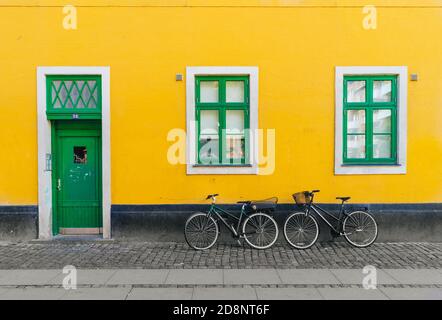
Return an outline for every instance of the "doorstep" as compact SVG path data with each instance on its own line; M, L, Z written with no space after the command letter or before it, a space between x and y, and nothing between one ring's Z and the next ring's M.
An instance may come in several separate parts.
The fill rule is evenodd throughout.
M60 235L60 234L48 239L35 239L28 241L31 243L39 243L60 242L71 242L73 243L80 242L80 243L87 242L112 243L114 242L114 239L105 239L100 235Z

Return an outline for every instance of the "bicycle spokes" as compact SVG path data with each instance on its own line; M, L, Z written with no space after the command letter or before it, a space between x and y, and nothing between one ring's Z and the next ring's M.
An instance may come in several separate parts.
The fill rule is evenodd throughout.
M278 228L276 223L273 218L265 214L260 213L256 213L247 218L244 223L243 230L243 234L245 239L251 246L256 248L263 249L267 248L274 244L277 238L278 234Z
M206 214L201 213L193 216L187 221L185 228L185 236L187 241L189 245L196 249L200 250L209 248L216 242L218 235L218 226L215 220L211 217Z
M286 222L284 226L284 234L287 240L290 244L296 248L300 249L304 249L308 248L314 244L318 236L319 232L318 224L312 216L301 213L296 213L287 218Z
M364 247L369 245L374 242L377 236L377 226L376 222L372 216L365 212L361 211L357 211L352 213L344 220L343 227L344 235L348 242L358 247Z

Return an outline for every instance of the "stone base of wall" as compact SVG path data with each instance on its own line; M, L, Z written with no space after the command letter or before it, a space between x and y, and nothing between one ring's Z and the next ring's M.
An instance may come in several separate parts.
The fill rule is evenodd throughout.
M191 205L113 205L112 210L112 237L116 239L156 241L184 241L183 230L186 219L194 212L205 210L209 206ZM372 204L370 205L351 205L353 209L368 208L378 222L379 228L378 242L442 242L442 204ZM294 211L300 211L294 205L282 204L278 208L274 215L280 227L280 241L284 241L282 233L283 223L288 214ZM324 222L320 221L320 234L319 241L328 241L333 239L329 228ZM230 233L221 225L221 241L230 239ZM322 207L337 213L339 209L335 204L326 204ZM228 205L224 208L240 210L240 206Z
M0 241L21 241L34 239L38 237L38 211L36 206L0 206Z
M184 242L183 230L186 219L194 212L206 210L208 205L112 205L112 237L117 240ZM442 242L442 204L373 204L369 205L351 205L355 209L367 206L379 224L379 233L378 242ZM0 241L24 241L38 238L38 215L36 206L0 206ZM284 220L289 213L298 210L295 205L285 204L280 204L274 215L280 227L280 241L284 241L282 233L282 228ZM328 241L333 239L328 226L320 220L320 241ZM220 241L231 242L230 234L222 225ZM324 208L335 212L339 208L334 204L324 204ZM240 210L239 205L224 205L227 210ZM343 240L338 237L337 241Z

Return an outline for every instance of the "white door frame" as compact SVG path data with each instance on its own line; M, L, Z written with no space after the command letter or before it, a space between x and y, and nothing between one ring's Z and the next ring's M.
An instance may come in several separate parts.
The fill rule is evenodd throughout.
M47 169L47 161L46 157L52 153L51 148L51 121L48 120L46 114L46 75L101 75L102 87L102 185L103 225L103 238L107 239L111 238L111 172L110 149L110 67L100 67L52 66L50 67L37 67L37 101L38 147L38 208L39 230L39 239L49 239L53 237L52 228L52 171Z

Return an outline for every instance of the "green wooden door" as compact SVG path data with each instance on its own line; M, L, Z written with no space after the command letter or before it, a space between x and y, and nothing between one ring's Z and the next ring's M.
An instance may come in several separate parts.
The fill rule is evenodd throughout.
M98 129L94 130L69 127L71 128L63 128L57 132L57 166L55 184L56 200L57 204L58 232L64 234L99 234L102 227L101 182L101 154L100 149L101 143Z

